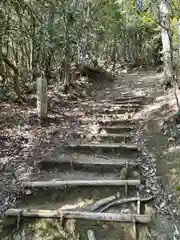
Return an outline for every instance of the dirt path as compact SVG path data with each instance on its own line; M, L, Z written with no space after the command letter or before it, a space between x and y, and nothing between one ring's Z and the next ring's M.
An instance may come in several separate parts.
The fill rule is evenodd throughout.
M7 215L17 215L19 220L21 216L32 216L55 217L61 220L40 220L35 223L23 220L24 230L18 225L18 234L31 234L26 239L48 239L49 235L58 236L64 239L79 239L79 237L87 240L87 229L93 229L97 239L159 239L150 237L157 231L140 225L136 226L136 222L147 224L151 219L151 215L154 210L150 200L155 199L157 207L162 206L163 201L162 196L163 187L157 182L156 169L156 164L149 152L145 151L142 139L142 129L139 130L139 120L143 121L143 128L145 125L144 114L147 108L158 94L154 91L154 87L157 75L142 73L119 77L114 84L102 91L98 91L92 98L88 99L84 102L74 102L69 110L66 107L67 115L70 113L74 124L74 134L65 141L59 141L59 138L54 137L53 143L57 146L52 154L43 155L43 159L36 158L33 163L35 167L33 170L25 173L19 171L19 175L20 185L23 185L24 191L23 201L20 199L15 210L8 209ZM63 219L82 219L75 222ZM107 223L101 222L104 219ZM109 213L104 216L104 212ZM174 204L171 208L175 209ZM120 225L116 222L122 222ZM163 93L158 92L159 95Z

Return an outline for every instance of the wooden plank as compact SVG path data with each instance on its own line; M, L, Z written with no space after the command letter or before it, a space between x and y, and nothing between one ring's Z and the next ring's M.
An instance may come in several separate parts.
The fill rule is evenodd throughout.
M135 123L135 121L128 119L123 119L125 120L121 119L101 119L103 120L99 119L97 120L100 124L104 125L108 124L109 125L124 125L133 126Z
M104 130L109 129L114 129L118 131L120 129L128 129L132 131L134 128L134 126L123 124L125 125L121 125L109 126L101 126L100 129L106 129Z
M83 159L71 159L73 158L67 159L68 158L60 159L48 159L42 160L36 163L36 166L41 169L46 169L59 168L60 171L67 171L67 169L84 171L88 172L111 173L115 172L120 171L121 167L128 166L128 168L137 168L137 166L139 170L139 164L135 159L130 161L129 159L125 160L119 159L119 161L115 159L105 159L101 158L95 159L86 157Z
M107 108L108 107L113 107L111 108L115 107L118 108L116 107L123 108L131 107L134 108L139 108L141 105L140 104L135 102L136 103L132 102L128 103L125 102L125 104L123 101L119 103L114 102L116 103L112 102L88 102L76 103L76 105L83 107L91 107L91 108L95 107L100 108L98 107L103 107Z
M124 99L118 98L114 100L113 103L114 105L129 104L136 104L141 106L142 104L142 99Z
M77 219L89 220L102 221L118 222L129 223L133 223L133 221L137 222L138 223L143 223L145 224L150 222L152 218L148 215L129 214L109 213L96 213L84 211L82 212L77 211L57 210L45 210L25 209L10 209L6 211L5 215L8 216L20 216L32 218L56 218Z
M139 150L138 146L131 144L115 143L95 143L91 142L87 143L83 143L69 142L68 145L70 148L88 148L95 149L99 148L106 149L116 149L123 148L131 150L139 151Z
M131 101L136 100L143 100L147 97L145 96L140 96L142 95L137 96L123 95L125 96L121 95L123 96L117 97L116 96L115 101L128 101L133 100Z
M87 186L91 187L96 186L100 187L111 186L109 187L118 186L136 186L140 185L140 180L104 180L106 179L100 180L95 180L91 179L93 180L59 180L41 181L36 181L32 182L26 181L28 182L23 182L22 185L23 187L34 188L39 188L48 187L52 188L63 187L68 187L66 186L73 187Z
M118 108L120 109L114 108L105 109L107 108L102 109L104 108L100 109L96 109L90 110L91 113L91 111L95 112L95 111L101 114L101 113L104 114L110 114L112 113L117 114L115 113L120 114L131 113L135 113L137 110L137 108L133 108L128 107L124 108Z
M134 127L135 123L135 120L131 119L115 119L111 117L115 117L113 116L108 114L107 116L106 114L107 118L105 118L102 116L96 114L96 117L86 117L80 118L79 117L78 122L82 124L82 126L86 124L91 123L99 124L101 126L107 126L105 125L112 126L118 125L121 126L129 126ZM110 117L110 118L108 117L109 115Z
M131 142L132 137L129 134L125 133L117 133L119 134L113 133L99 133L101 134L97 134L93 137L99 141L103 141L105 140L116 142L118 143L123 142L127 143Z
M131 120L129 121L133 120L132 115L133 114L135 113L126 112L125 114L118 114L117 113L115 114L110 113L110 114L105 113L107 114L95 113L94 115L96 119L102 119L100 120L104 119L103 120L107 119L111 120L115 119L116 120Z
M109 168L110 167L121 167L127 165L131 167L134 167L139 166L139 163L135 161L127 159L116 159L110 158L112 159L96 158L84 157L84 159L83 159L80 157L76 159L68 158L49 159L47 159L43 160L36 163L36 165L47 164L45 163L50 164L68 165L70 164L74 166L87 168L92 167L96 168L97 167L104 166Z
M114 126L100 126L99 131L104 130L108 133L117 133L115 134L119 133L123 133L130 132L134 130L133 126L123 125L116 125Z

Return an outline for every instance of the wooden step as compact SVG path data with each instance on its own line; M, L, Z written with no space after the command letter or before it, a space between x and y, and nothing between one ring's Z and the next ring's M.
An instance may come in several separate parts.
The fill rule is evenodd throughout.
M10 209L6 211L5 216L12 217L16 216L19 217L40 218L58 218L63 219L61 218L70 219L78 219L100 221L104 221L130 223L134 223L134 222L143 224L148 223L152 220L151 219L150 215L130 214L109 213L100 213L96 212L96 213L84 211L79 212L81 211L55 210L48 210L28 209Z
M139 108L143 105L143 100L139 99L115 99L113 102L114 105L119 105L117 106L127 104L131 106L132 105L138 105L138 109Z
M138 109L137 108L125 107L127 108L123 107L125 108L111 108L107 109L107 108L102 109L104 108L100 109L96 109L92 110L95 112L95 111L99 113L100 114L114 114L112 113L117 114L122 114L129 113L133 113L137 112Z
M124 101L135 100L143 100L147 97L145 96L139 96L141 95L137 96L139 95L136 96L132 95L134 96L128 95L122 95L118 97L116 97L115 101L122 101L126 100Z
M78 121L83 124L85 123L89 123L93 122L97 123L101 125L134 125L135 123L135 121L130 119L120 119L102 118L104 117L100 118L96 118L84 117L83 118L79 118Z
M132 120L135 113L133 112L125 112L127 113L117 114L118 113L114 114L110 113L111 114L99 113L95 113L94 116L96 119L105 120L105 119L114 120L114 119L117 120L130 120L130 121Z
M139 148L135 145L131 144L115 143L92 143L94 142L87 143L69 142L68 145L69 149L70 149L82 152L86 151L90 151L90 152L94 151L109 152L118 152L122 154L127 154L131 155L132 154L136 154L139 152Z
M122 142L126 143L126 144L131 142L132 137L130 135L122 133L99 133L101 134L97 134L94 136L95 140L102 142L102 141L117 142L121 143Z
M140 184L140 180L137 179L133 180L110 180L100 179L102 180L95 179L97 180L91 179L87 179L89 180L58 180L40 181L35 181L29 182L31 181L22 182L22 187L31 188L45 188L43 187L52 188L71 187L83 187L81 186L90 187L112 187L119 186L117 187L128 186L139 186Z
M111 172L117 172L121 169L126 166L126 167L134 169L135 168L139 168L139 163L136 162L136 160L124 159L104 158L98 157L94 158L90 157L86 156L80 156L76 159L71 159L73 158L68 156L64 157L63 156L57 159L47 159L40 161L36 163L36 166L41 169L45 169L49 170L53 168L59 168L60 171L66 171L70 169L85 171L90 172L88 171L95 172L106 173L106 172L110 173Z
M52 181L67 181L71 180L72 181L76 181L77 179L80 181L91 181L92 178L95 181L100 181L119 180L123 180L127 179L128 175L123 173L122 175L121 172L121 171L108 172L100 173L102 172L92 171L76 170L72 168L67 170L67 169L64 171L60 171L59 170L58 175L56 170L54 171L50 171L42 172L42 174L37 174L35 173L30 175L28 179L30 181L41 181L45 182ZM140 177L136 178L134 179L140 179L138 178Z
M112 120L105 119L101 119L103 120L99 120L99 124L102 125L110 125L108 126L117 125L128 125L133 126L135 125L135 121L134 120L126 119L110 119Z
M118 104L117 102L113 103L115 102L110 103L112 102L108 102L100 103L102 102L97 103L99 102L91 103L85 102L80 105L80 106L88 108L86 107L91 107L89 108L94 109L98 108L98 109L103 107L106 108L110 107L113 108L140 108L141 106L140 104L136 103L125 103L123 102Z
M100 126L99 131L100 132L104 130L105 132L110 133L116 133L114 134L123 133L130 132L134 130L134 127L133 126L123 125L115 125L113 126Z

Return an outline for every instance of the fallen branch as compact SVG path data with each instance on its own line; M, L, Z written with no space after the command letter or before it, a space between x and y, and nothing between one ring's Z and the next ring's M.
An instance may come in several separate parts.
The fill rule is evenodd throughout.
M5 214L5 216L20 216L34 218L56 218L77 219L91 220L100 221L123 222L125 223L134 221L140 223L148 223L151 221L151 217L148 215L129 214L103 213L95 213L89 212L83 211L85 212L73 211L69 211L51 210L47 210L27 209L9 209Z
M73 187L82 186L104 186L136 186L140 185L140 180L108 180L105 179L101 180L73 180L61 181L56 180L46 181L26 182L23 182L22 185L24 187L34 188L37 187L64 187L69 186Z
M91 240L96 240L96 238L94 232L95 231L89 230L87 232L88 239Z
M108 204L113 201L117 199L117 196L109 196L111 197L104 198L96 202L92 205L87 207L86 210L87 211L93 212L97 210L101 207L102 207L107 204Z
M110 208L115 206L118 205L130 202L138 201L143 202L149 201L153 199L155 197L151 196L149 197L140 199L142 198L138 197L128 198L117 200L115 201L110 203L100 210L100 212L103 212L109 209Z

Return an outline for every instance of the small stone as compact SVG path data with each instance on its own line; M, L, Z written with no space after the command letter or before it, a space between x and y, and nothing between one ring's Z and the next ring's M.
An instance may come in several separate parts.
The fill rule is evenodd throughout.
M167 204L164 202L162 202L159 207L162 208Z
M156 239L159 240L168 240L168 238L166 234L161 234L159 235L158 235Z
M137 178L141 177L140 176L140 175L137 171L133 171L132 173L132 177Z
M129 209L122 209L121 212L123 214L130 214L131 212L131 210Z
M12 185L14 185L16 183L16 179L13 179L12 181Z
M32 193L30 189L26 189L25 192L26 195L31 195Z
M18 177L19 182L20 181L24 181L29 179L29 175L31 174L27 173L24 173L22 174Z
M168 200L172 200L172 194L169 194L168 196Z
M145 186L141 184L139 188L140 192L141 191L145 188Z
M17 179L21 174L22 174L26 172L26 169L23 167L21 167L15 171L15 175Z
M148 169L149 171L149 166L142 166L143 169L147 171Z

